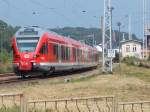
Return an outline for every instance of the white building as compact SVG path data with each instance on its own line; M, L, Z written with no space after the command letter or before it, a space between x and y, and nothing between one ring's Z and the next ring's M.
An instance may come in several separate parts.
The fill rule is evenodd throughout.
M125 58L123 57L127 57L130 56L128 57L132 56L138 58L142 58L141 50L142 46L142 43L140 41L134 40L126 40L121 42L121 47L122 57Z

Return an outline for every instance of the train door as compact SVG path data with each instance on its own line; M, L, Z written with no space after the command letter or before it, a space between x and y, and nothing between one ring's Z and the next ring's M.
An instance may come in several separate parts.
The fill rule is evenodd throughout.
M56 43L56 44L53 45L54 54L53 52L54 55L54 58L55 62L60 62L60 45Z
M48 43L46 42L45 41L42 45L41 49L40 50L40 54L42 62L43 61L47 61L48 57Z
M49 62L53 62L54 60L54 56L53 51L54 53L53 49L54 51L53 46L54 45L50 42L48 42L48 60Z
M61 53L62 55L61 50L61 45L58 45L58 62L61 63Z

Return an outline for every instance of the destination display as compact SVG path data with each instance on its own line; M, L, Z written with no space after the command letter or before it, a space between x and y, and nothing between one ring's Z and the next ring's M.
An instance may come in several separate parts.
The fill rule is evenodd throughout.
M21 31L23 32L19 32L19 35L38 35L38 31Z

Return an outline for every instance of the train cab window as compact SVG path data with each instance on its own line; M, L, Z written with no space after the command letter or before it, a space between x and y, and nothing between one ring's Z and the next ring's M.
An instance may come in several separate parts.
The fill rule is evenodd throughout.
M20 52L25 52L26 51L31 52L35 51L37 44L39 40L39 37L29 37L25 38L21 37L17 37L17 46Z
M43 54L47 54L48 52L48 48L47 43L44 43L40 50L40 53Z

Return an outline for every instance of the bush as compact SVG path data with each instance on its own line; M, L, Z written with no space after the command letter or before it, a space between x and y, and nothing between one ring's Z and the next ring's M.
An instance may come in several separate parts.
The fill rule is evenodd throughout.
M139 66L140 64L140 60L138 58L134 57L126 57L124 58L123 58L122 62L123 60L123 62L128 64L129 65L135 65Z
M5 64L1 64L0 67L0 73L4 73L11 72L13 71L12 64L13 63L7 63Z
M150 61L146 60L140 60L139 68L140 67L150 68Z
M113 58L113 62L116 63L120 62L119 61L119 53L116 53L115 58Z
M8 63L9 61L10 63L11 58L10 54L11 56L11 53L9 53L5 50L0 54L1 60L1 62L4 64Z
M137 58L133 57L125 57L122 61L127 64L130 65L138 66L141 67L150 68L150 61L146 60L141 60Z

